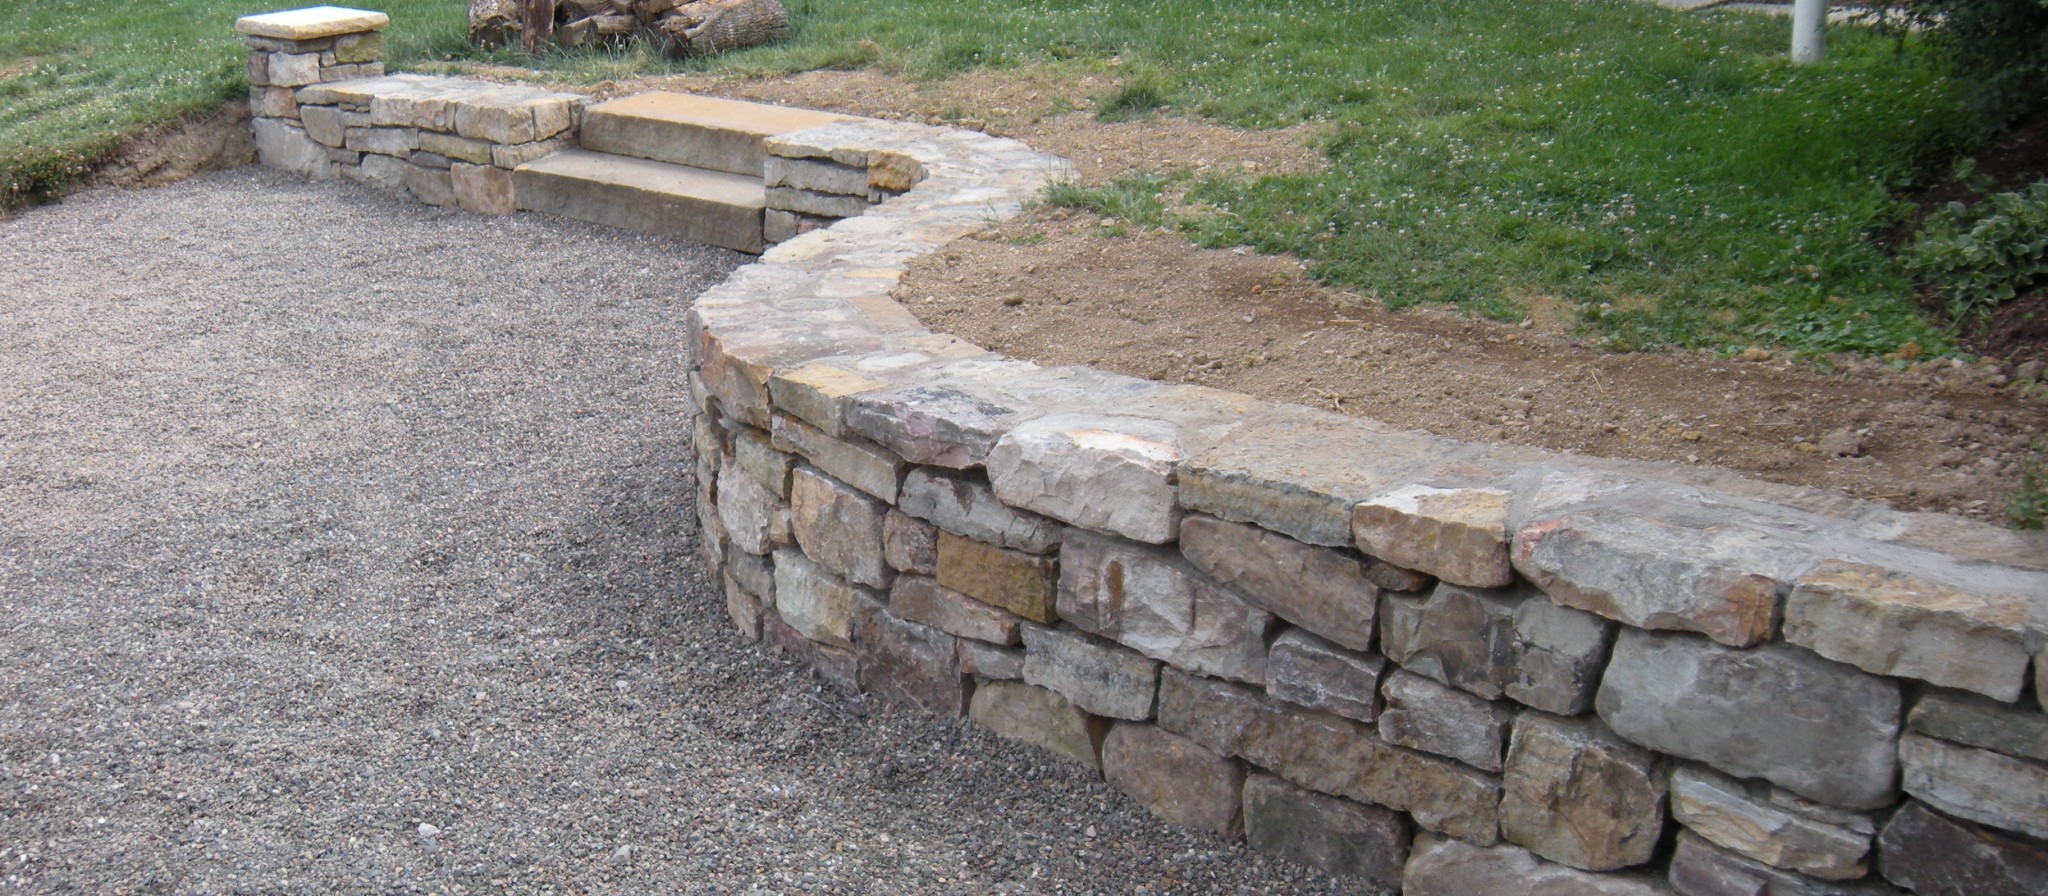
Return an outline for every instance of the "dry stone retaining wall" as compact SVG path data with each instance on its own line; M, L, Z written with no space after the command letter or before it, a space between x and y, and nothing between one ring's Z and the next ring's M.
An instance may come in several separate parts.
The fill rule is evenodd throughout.
M689 317L701 544L740 632L809 661L825 679L946 718L960 716L1088 767L1166 819L1408 894L2036 894L2048 891L2048 553L2039 537L1706 471L1466 444L1234 394L1012 360L925 328L889 296L910 260L1011 214L1064 167L1016 141L900 123L848 121L792 135L770 157L822 162L769 173L774 187L856 197L855 167L908 191L861 215L791 237L699 300Z

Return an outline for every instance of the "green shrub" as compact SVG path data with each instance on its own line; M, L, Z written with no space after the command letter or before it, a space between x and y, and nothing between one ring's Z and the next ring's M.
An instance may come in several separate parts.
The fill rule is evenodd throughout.
M1906 26L1925 30L1951 62L1965 98L1978 113L1987 134L2001 133L2012 123L2036 112L2048 111L2048 0L1893 0L1875 10L1903 34Z
M1909 266L1939 291L1957 317L1983 315L2048 276L2048 180L2035 182L2027 190L1993 194L1973 204L1952 203L1930 216L1908 254Z
M2016 529L2042 530L2048 523L2048 444L2038 443L2032 447L2030 456L2023 470L2020 487L2009 497L2007 511L2009 524Z

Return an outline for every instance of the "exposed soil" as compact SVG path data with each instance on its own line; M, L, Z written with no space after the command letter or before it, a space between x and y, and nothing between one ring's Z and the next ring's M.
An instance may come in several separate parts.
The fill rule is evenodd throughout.
M1042 209L915 264L898 297L930 325L1015 356L1049 364L1084 363L1133 375L1215 386L1375 419L1462 439L1501 441L1568 452L1718 465L1782 483L1834 488L1901 507L1999 519L2032 442L2048 427L2047 389L2013 381L2032 351L2025 335L2043 328L2037 300L2004 311L2023 344L2002 346L1986 337L1977 349L2008 364L1973 367L1932 360L1898 371L1872 359L1837 359L1831 372L1756 350L1737 361L1685 353L1619 354L1575 342L1566 321L1541 314L1518 328L1426 308L1389 314L1368 299L1311 283L1293 259L1200 249L1166 233L1108 237L1091 217ZM680 90L875 116L969 126L1020 139L1075 162L1080 181L1099 184L1129 172L1227 168L1249 171L1311 170L1322 163L1312 126L1256 133L1173 117L1105 124L1088 112L1089 98L1115 88L1113 76L1074 77L1030 67L922 83L879 71L828 71L773 78L682 76L608 82L586 90L599 98L657 89ZM532 81L533 72L463 66L460 74Z
M250 111L245 101L226 104L213 113L155 125L120 146L96 167L84 186L151 187L178 181L201 173L243 166L255 162L255 150L249 127Z

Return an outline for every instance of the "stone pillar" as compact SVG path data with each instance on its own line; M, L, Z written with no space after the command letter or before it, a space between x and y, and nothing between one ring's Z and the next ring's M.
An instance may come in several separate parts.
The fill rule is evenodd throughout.
M261 163L315 177L332 176L332 166L326 149L306 135L299 115L297 90L307 85L383 75L382 30L389 24L388 16L381 12L322 6L238 18L235 28L249 48L248 65L252 127Z

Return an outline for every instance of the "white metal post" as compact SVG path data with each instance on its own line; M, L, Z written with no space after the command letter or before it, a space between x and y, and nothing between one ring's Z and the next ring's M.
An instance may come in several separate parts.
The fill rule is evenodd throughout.
M1792 64L1807 64L1819 61L1823 54L1823 30L1828 0L1794 0L1792 21L1791 60Z

